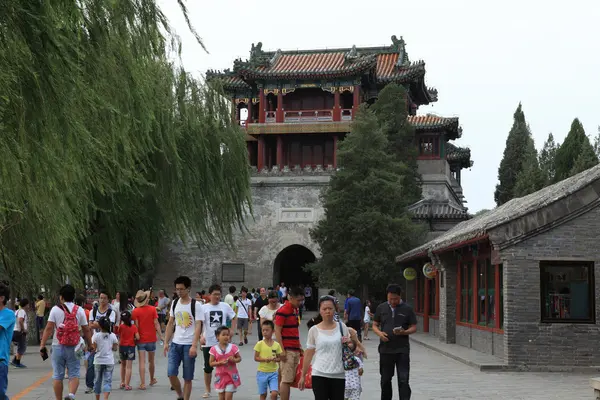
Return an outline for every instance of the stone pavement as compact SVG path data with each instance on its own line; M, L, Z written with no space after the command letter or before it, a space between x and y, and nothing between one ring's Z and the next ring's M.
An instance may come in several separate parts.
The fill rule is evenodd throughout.
M413 342L411 352L412 357L411 382L413 393L413 400L469 399L486 400L514 400L561 399L584 400L593 398L593 391L589 386L590 375L577 374L549 373L483 372L463 364ZM9 396L11 400L28 399L51 400L53 397L50 377L51 367L49 361L43 364L35 352L37 349L32 347L23 360L30 367L25 370L11 369L9 373ZM119 379L116 365L113 386L114 390L110 398L117 400L135 400L139 399L154 400L175 398L174 393L170 391L166 373L167 362L163 356L157 354L157 376L159 380L158 386L142 391L123 392L118 389ZM363 400L374 400L379 398L379 384L377 340L364 341L370 356L365 362L365 373L363 381ZM239 366L243 385L233 399L241 400L257 399L255 378L256 364L253 360L252 345L248 345L241 348L243 362ZM194 381L193 399L200 399L204 391L202 378L201 359L199 359L196 370L198 379ZM313 399L312 392L308 391L301 392L293 389L292 400L304 400ZM80 385L78 399L94 399L93 395L83 394L83 385ZM132 387L137 385L137 364L134 364L134 375L132 379ZM257 339L255 331L249 338L251 344L255 343ZM306 339L306 329L302 329L301 337Z

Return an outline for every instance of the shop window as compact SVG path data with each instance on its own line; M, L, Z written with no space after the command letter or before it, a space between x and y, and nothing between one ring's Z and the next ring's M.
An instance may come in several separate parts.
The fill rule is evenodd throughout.
M473 321L473 275L472 276L473 268L473 262L466 262L462 264L461 271L461 304L460 321L472 323Z
M495 327L495 302L496 298L495 293L495 269L489 258L477 261L478 293L478 325Z
M541 318L542 322L568 322L595 323L594 272L594 262L562 262L540 262Z

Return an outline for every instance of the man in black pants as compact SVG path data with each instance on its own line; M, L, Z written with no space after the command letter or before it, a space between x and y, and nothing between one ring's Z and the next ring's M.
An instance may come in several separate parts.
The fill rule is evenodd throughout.
M402 301L402 292L400 286L396 284L390 284L387 288L387 301L377 307L373 321L373 332L380 337L379 351L380 355L381 400L392 400L393 391L392 386L392 379L396 369L398 376L399 400L410 400L411 392L409 383L410 357L409 335L416 332L416 316L412 308Z
M265 288L260 288L259 293L260 294L253 304L252 309L253 307L253 316L260 321L260 318L258 317L258 313L262 307L268 305L267 293ZM261 322L257 322L258 337L259 341L263 339Z

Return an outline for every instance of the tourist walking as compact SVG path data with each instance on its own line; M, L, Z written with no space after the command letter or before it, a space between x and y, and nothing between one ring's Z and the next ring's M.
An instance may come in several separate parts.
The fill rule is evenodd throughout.
M334 291L333 289L328 292L328 296L332 297L334 299L335 305L335 310L334 319L336 322L339 321L339 311L340 313L339 301L335 295L335 289ZM318 310L318 305L317 307L317 312Z
M373 313L371 311L371 302L368 300L366 300L365 305L363 322L364 322L363 330L364 334L363 339L366 340L371 340L368 338L368 334L371 322L373 317Z
M274 291L270 291L268 297L268 301L266 305L262 307L259 311L260 323L261 327L264 321L274 321L276 312L282 307L282 304L280 303L278 294Z
M226 303L220 301L221 297L221 286L215 284L210 287L208 291L210 298L210 302L206 304L202 307L203 311L203 331L201 340L204 362L204 370L205 392L202 398L209 398L211 391L211 384L213 369L210 363L210 349L218 343L216 332L218 328L224 325L227 320L233 320L235 316L233 309Z
M164 334L167 322L166 317L170 302L169 298L166 295L164 290L159 290L157 305L158 320L161 328L161 332Z
M74 304L75 290L72 285L64 285L59 292L60 304L51 309L45 329L43 333L40 348L40 354L45 359L49 356L45 344L49 337L53 335L51 360L53 369L53 387L56 400L63 400L63 382L65 375L65 370L68 369L69 383L68 396L64 399L74 399L79 385L80 369L80 361L75 353L75 349L79 344L81 339L80 328L85 342L88 349L92 349L91 334L85 314L84 309Z
M229 288L229 292L225 297L223 301L227 304L235 311L235 301L236 303L235 294L236 290L237 290L235 286L230 286ZM225 325L230 328L232 327L232 320L227 320ZM233 331L235 332L235 327Z
M8 287L0 282L0 400L8 400L7 394L8 382L8 369L10 354L10 348L16 319L13 311L7 307L7 303L10 298L10 291Z
M120 316L121 323L119 329L119 356L121 363L121 372L120 370L121 381L120 388L127 391L133 390L130 385L132 373L133 363L135 359L135 342L140 338L137 327L132 323L130 311L123 311Z
M96 323L101 329L92 336L92 340L93 352L95 353L94 360L95 379L94 390L96 400L100 400L100 394L104 394L104 399L108 399L112 389L112 380L115 361L112 353L118 349L118 340L115 334L111 332L113 324L107 317L101 317Z
M252 312L252 301L247 297L248 289L242 286L241 292L241 296L237 300L236 304L237 308L237 326L240 338L239 346L242 346L248 343L247 334L248 336L249 320L253 317Z
M258 341L263 340L262 329L262 322L259 313L262 308L267 305L269 301L267 296L267 292L265 288L259 288L259 295L256 299L253 304L253 315L257 322L258 330L257 328L258 334Z
M44 328L44 321L46 309L46 302L42 294L37 296L37 301L35 302L36 318L37 341L40 342L42 333Z
M258 342L254 348L255 353L254 360L259 363L257 374L257 382L259 395L261 400L266 400L268 394L272 400L277 400L278 394L278 363L280 360L280 355L282 351L281 346L277 342L273 340L274 328L274 324L271 320L266 320L259 325L262 325L263 339Z
M364 366L362 358L363 354L356 349L360 349L360 343L357 336L352 334L353 329L349 328L351 340L347 343L348 347L348 351L354 353L351 357L353 361L349 362L345 362L345 391L344 398L347 400L359 400L362 392L362 385L361 378L364 372Z
M355 296L354 290L349 290L345 303L344 310L344 318L347 322L347 326L352 328L356 330L359 340L362 340L361 335L361 330L363 323L363 317L362 312L363 312L361 300Z
M15 313L15 318L16 320L12 340L16 347L16 351L13 360L11 361L11 365L17 368L27 368L22 362L22 358L26 351L27 345L28 321L27 311L29 310L29 300L25 298L20 300L20 307Z
M290 291L288 297L288 301L280 308L276 311L275 318L275 326L276 340L282 346L281 361L281 381L280 394L281 400L290 400L290 388L295 379L296 371L302 351L299 335L299 321L298 317L299 313L299 308L304 298L304 292L299 288L294 287Z
M398 375L398 382L399 400L410 400L411 392L409 383L410 361L410 354L409 335L416 332L416 316L412 308L402 300L402 291L400 286L396 284L390 284L387 288L387 301L377 307L373 320L373 331L380 339L379 351L380 355L381 395L381 400L391 400L393 395L392 382L395 371Z
M219 400L231 400L233 395L241 384L239 373L236 364L241 363L241 357L239 349L236 345L231 343L230 329L224 326L218 327L215 333L218 340L218 343L210 348L209 352L210 356L210 366L216 368L215 375L215 390L219 395Z
M347 326L341 322L334 321L335 311L335 299L331 296L324 296L319 299L318 305L321 321L309 329L307 343L302 370L302 374L298 383L299 390L304 390L305 377L312 363L312 387L315 400L344 400L345 390L345 373L343 355L344 342L350 341L350 334Z
M312 287L309 285L308 285L304 288L305 298L305 307L306 311L309 311L309 307L312 308Z
M114 311L110 305L110 297L106 291L100 291L98 305L94 306L89 316L89 325L93 333L101 332L101 328L98 322L101 318L106 318L110 324L111 331L117 320L117 312ZM93 393L95 386L95 365L94 361L95 353L91 352L87 360L86 384L87 388L85 393Z
M150 379L150 386L157 385L157 380L155 377L155 361L156 343L158 339L163 340L157 312L155 307L149 305L150 297L150 291L145 291L139 290L136 294L134 303L135 307L132 313L132 320L135 321L140 337L137 346L139 358L139 369L140 381L139 390L146 390L145 372L146 374L146 357L148 360L148 368Z
M170 319L167 325L164 346L164 354L168 356L168 376L172 387L179 399L189 400L191 398L192 384L194 377L198 343L202 332L203 310L203 304L190 296L191 286L191 279L186 276L180 276L174 280L175 289L178 294L179 298L172 303L170 313L175 317ZM183 391L178 377L179 367L183 364L182 376L184 381Z

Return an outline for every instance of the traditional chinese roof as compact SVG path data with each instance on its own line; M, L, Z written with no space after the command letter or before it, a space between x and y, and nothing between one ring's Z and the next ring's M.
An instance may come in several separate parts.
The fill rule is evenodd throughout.
M445 144L446 148L446 157L447 161L451 164L456 164L460 168L468 168L472 167L474 163L471 159L471 150L468 148L459 147L449 142Z
M249 89L252 87L247 83L238 75L229 70L225 70L224 72L209 70L206 74L207 81L209 81L219 78L225 90L245 89Z
M413 213L414 217L417 219L428 219L432 218L439 219L467 219L470 217L466 208L452 203L448 200L444 201L438 201L431 199L424 199L408 207L408 210Z
M432 132L445 131L448 139L453 140L461 137L462 133L462 129L459 124L459 117L443 117L430 114L425 115L421 115L409 116L409 121L415 128L421 132Z
M435 252L440 252L463 243L485 238L490 231L543 209L547 209L562 200L592 185L591 190L584 196L584 200L573 200L561 206L558 214L563 213L576 214L587 207L597 205L599 201L600 164L555 184L523 197L513 199L508 202L473 219L462 222L440 236L429 242L397 257L396 262L403 262ZM524 236L532 229L541 232L542 227L529 226L524 222L514 234ZM556 226L554 218L561 217L564 222L565 218L550 210L545 212L546 224Z

